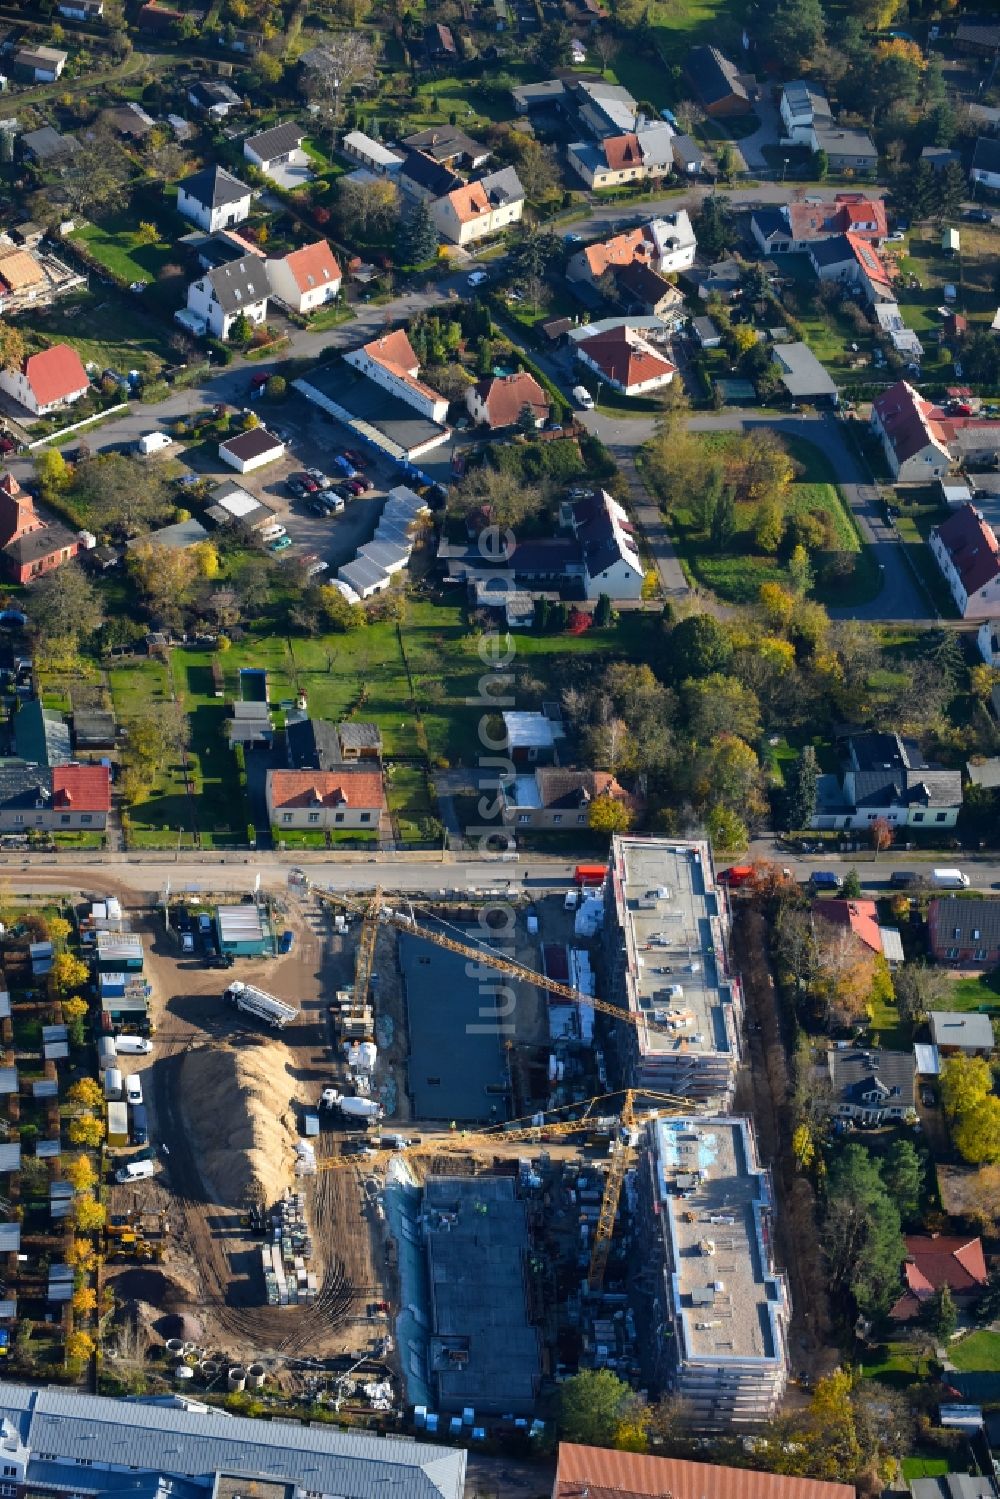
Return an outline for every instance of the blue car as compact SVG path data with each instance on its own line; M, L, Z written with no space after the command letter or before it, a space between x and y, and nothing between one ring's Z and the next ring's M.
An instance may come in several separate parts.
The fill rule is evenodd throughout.
M293 931L287 930L281 934L279 941L279 953L286 954L292 950L294 939Z

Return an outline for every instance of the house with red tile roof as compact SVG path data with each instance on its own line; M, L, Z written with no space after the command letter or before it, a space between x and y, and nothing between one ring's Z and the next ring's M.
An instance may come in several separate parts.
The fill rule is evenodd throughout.
M267 771L266 798L270 822L279 837L282 829L329 830L378 830L385 807L385 796L381 770L359 766L344 766L332 771L275 769Z
M487 376L468 389L466 396L467 409L474 422L494 430L512 427L519 424L523 413L530 410L534 426L541 427L549 415L551 404L548 397L536 379L527 370L504 376Z
M901 380L877 397L872 406L871 425L882 443L893 477L899 482L925 482L941 478L950 471L952 460L941 423L942 412L907 382Z
M551 1499L754 1499L856 1499L853 1485L725 1466L715 1463L638 1454L561 1442Z
M988 1277L981 1239L958 1236L930 1235L906 1235L905 1240L907 1258L902 1269L906 1289L891 1309L889 1315L896 1322L911 1321L919 1315L921 1306L946 1284L959 1307L973 1302L988 1284Z
M1000 547L995 531L975 506L966 504L959 507L940 525L932 530L929 540L930 549L948 585L962 618L990 618L1000 610Z
M578 341L575 346L576 357L602 380L625 395L638 396L664 387L672 381L676 373L676 366L633 328L623 324Z
M268 258L266 262L267 277L272 294L289 309L304 315L314 311L337 297L342 283L342 271L327 240L323 239L290 252L281 258Z
M438 425L445 423L449 404L447 400L419 379L419 362L405 331L398 329L382 335L367 344L344 355L345 362Z
M441 237L450 243L463 246L502 232L521 219L525 200L525 193L514 168L508 166L489 173L477 180L456 186L430 204L431 217Z
M596 798L607 798L624 807L634 819L644 806L641 799L632 795L608 772L541 767L530 773L515 776L513 783L507 782L502 789L504 822L523 830L575 830L589 827L591 806Z
M882 954L882 943L875 901L831 899L814 902L812 908L813 920L819 919L843 929L851 931L864 945L877 954Z
M110 770L108 766L97 764L69 764L52 767L52 790L51 809L55 830L104 829L111 809Z
M60 522L44 518L37 510L32 496L21 487L13 475L5 474L0 480L0 570L9 581L25 584L74 558L79 552L79 538Z
M57 344L41 352L27 356L18 368L0 370L0 388L33 415L42 416L78 400L88 393L90 386L89 378L76 350L65 344Z

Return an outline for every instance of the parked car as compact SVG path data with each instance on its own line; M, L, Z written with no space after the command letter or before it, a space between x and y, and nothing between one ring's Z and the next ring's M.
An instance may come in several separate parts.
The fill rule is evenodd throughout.
M348 481L346 486L354 497L360 496L364 491L364 486L358 478L353 478Z
M473 287L479 287L487 281L488 277L486 272L481 270L477 270L470 273L467 278L468 284Z
M294 943L294 933L290 930L283 931L279 940L279 953L286 954L291 951Z
M213 929L213 925L212 918L206 913L200 913L197 918L198 928L199 932L203 935L210 934Z
M334 463L348 479L353 479L356 475L357 471L349 459L343 454L335 454L333 460Z
M269 550L277 554L283 552L292 546L292 539L286 535L282 535L270 543Z
M315 468L311 468L306 471L308 477L310 478L319 486L320 490L326 490L332 487L332 480L321 470Z
M373 481L363 474L358 474L351 482L361 487L359 492L366 492L371 491L374 487Z
M366 468L367 462L364 455L353 449L344 449L344 455L357 469L362 470Z
M142 1104L143 1098L141 1078L136 1074L131 1074L126 1079L126 1094L127 1102L133 1106Z
M0 454L5 456L16 450L17 444L7 433L0 433Z
M321 517L325 517L331 513L331 508L322 497L311 500L308 507L311 512Z
M937 1099L933 1088L928 1086L923 1086L920 1091L921 1102L926 1107L932 1107L936 1106Z
M185 931L181 933L181 947L182 953L189 954L194 953L194 939L193 934L189 931Z
M992 213L985 209L979 208L972 208L965 211L963 216L966 221L987 224L992 224L993 220Z

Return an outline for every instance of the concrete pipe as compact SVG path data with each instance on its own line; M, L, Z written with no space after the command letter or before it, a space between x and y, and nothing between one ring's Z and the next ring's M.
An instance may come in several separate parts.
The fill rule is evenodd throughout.
M246 1388L247 1373L244 1367L240 1366L232 1366L228 1372L228 1388L230 1392L237 1392L242 1391Z
M259 1363L253 1363L247 1367L247 1384L250 1389L260 1389L264 1384L266 1376L264 1366Z

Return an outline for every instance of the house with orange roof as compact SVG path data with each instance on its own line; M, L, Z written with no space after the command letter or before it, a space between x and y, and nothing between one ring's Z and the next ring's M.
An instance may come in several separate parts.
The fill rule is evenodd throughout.
M52 783L51 812L54 826L61 830L88 828L97 830L105 828L111 807L110 767L100 764L69 764L53 767L51 771Z
M876 954L884 957L891 966L901 962L903 956L900 936L897 929L882 927L879 922L876 902L868 900L823 899L813 903L812 912L814 923L818 920L851 932L863 945Z
M901 380L878 396L872 404L871 427L881 441L894 479L898 482L926 482L944 477L951 469L952 459L941 424L941 412L906 381Z
M974 1302L987 1286L988 1276L981 1239L958 1236L934 1235L907 1235L905 1239L906 1257L903 1267L903 1276L906 1288L888 1313L894 1322L908 1322L918 1317L922 1306L946 1285L959 1306L966 1306Z
M23 584L53 570L77 555L80 545L79 538L60 522L46 519L37 511L33 497L23 489L12 474L4 474L0 481L0 571L10 580Z
M385 795L381 770L361 767L344 766L332 771L274 769L267 771L266 800L271 825L279 834L286 829L378 831L385 808Z
M465 246L501 232L521 219L525 200L524 190L513 167L505 167L474 181L456 187L430 204L430 215L441 237L449 243Z
M856 1499L853 1485L721 1465L710 1462L649 1455L560 1442L558 1459L551 1499L667 1499L778 1499Z
M576 357L603 381L626 396L638 396L664 387L672 381L677 371L675 365L640 334L638 330L624 323L575 342Z
M363 346L344 354L345 362L363 374L375 384L386 390L433 422L442 425L446 420L449 402L419 379L419 362L405 331L398 329L382 335Z
M0 388L34 416L42 416L74 402L86 395L90 388L89 378L76 350L65 344L56 344L48 349L26 357L17 368L0 370Z
M540 428L549 415L551 404L548 397L533 375L526 371L520 371L510 375L485 377L469 388L466 394L466 405L473 422L495 430L513 427L519 424L526 413L530 411L533 425Z
M301 314L308 314L336 298L342 285L342 271L327 240L322 239L314 243L290 252L281 258L268 258L266 264L267 275L271 290L276 299L292 310Z

